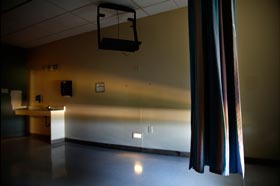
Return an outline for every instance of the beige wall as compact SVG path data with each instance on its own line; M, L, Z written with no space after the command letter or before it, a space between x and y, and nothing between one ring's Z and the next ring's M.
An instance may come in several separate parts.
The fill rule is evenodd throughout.
M190 90L188 48L188 24L186 19L187 13L186 9L182 9L142 19L137 22L139 38L142 43L139 51L132 53L125 53L117 51L97 50L97 37L96 32L89 33L63 40L32 50L29 62L32 69L31 76L31 85L30 96L31 104L35 106L60 105L66 105L66 137L106 143L111 143L183 151L189 151L190 131ZM73 80L73 98L60 97L59 86L61 80ZM105 82L105 93L95 93L95 87L96 82ZM58 64L58 71L43 71L43 65ZM143 141L132 139L132 132L143 132ZM34 99L37 94L43 94L43 103L37 104ZM116 31L116 27L111 27L103 31L104 35L112 35L112 31ZM43 129L39 125L31 124L34 133L38 133ZM120 30L121 36L126 35L125 30L126 24L122 24ZM148 128L152 124L154 133L148 133Z
M40 94L44 95L44 101L41 105L66 105L66 136L70 138L125 145L139 146L172 150L189 151L190 143L190 89L187 8L181 9L141 19L138 22L139 40L143 42L139 51L132 53L98 50L96 40L96 32L89 33L55 42L32 50L29 62L32 68L30 98L32 105L38 105L34 100L35 95ZM279 51L280 46L279 19L279 1L269 1L237 0L237 19L239 62L245 151L245 156L252 157L279 159L279 143L280 125L279 111L280 79L279 75L280 63ZM73 98L65 98L60 96L59 84L61 80L73 80ZM105 82L106 93L95 93L94 86L96 82ZM59 64L58 71L46 72L41 68L49 64ZM144 140L133 140L131 136L132 132L143 132ZM149 134L147 129L151 124L154 128L154 132ZM111 34L115 27L105 29L106 34ZM35 126L34 132L38 132Z
M239 63L243 120L245 151L246 155L252 157L266 157L279 159L280 155L280 0L274 0L262 1L260 0L237 0L237 21L238 41Z

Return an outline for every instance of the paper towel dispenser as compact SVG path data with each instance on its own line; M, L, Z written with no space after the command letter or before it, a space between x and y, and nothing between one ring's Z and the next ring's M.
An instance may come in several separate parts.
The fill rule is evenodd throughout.
M72 96L72 81L68 80L63 80L65 81L61 81L61 96L70 97Z
M41 103L43 99L42 95L36 95L35 100L39 103Z

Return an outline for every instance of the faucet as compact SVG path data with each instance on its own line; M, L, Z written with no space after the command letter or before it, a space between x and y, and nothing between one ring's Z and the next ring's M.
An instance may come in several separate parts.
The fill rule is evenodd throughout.
M51 106L49 105L48 104L47 109L50 111L51 110Z

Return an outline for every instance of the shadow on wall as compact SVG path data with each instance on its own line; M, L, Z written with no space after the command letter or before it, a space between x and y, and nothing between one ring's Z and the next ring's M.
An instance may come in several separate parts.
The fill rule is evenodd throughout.
M94 71L86 70L81 71L72 69L65 72L51 72L37 71L32 73L31 96L32 104L37 104L33 98L38 94L43 94L45 100L38 105L66 106L65 121L66 129L66 137L76 139L105 143L133 146L162 149L189 152L190 130L190 91L187 89L175 87L132 79L128 79L114 75ZM67 98L60 95L60 84L61 80L70 80L73 82L73 97ZM105 93L95 93L95 83L101 81L105 83ZM143 134L143 141L132 139L132 132L139 132ZM154 127L154 133L148 132L150 126Z
M74 104L76 105L69 105L69 108L66 113L70 116L74 118L79 118L79 120L86 120L95 118L97 120L102 121L100 120L129 121L137 121L144 122L148 121L150 122L154 121L159 122L190 123L190 110L180 109L173 109L151 108L137 108L116 106L112 106L92 105L93 106L85 105L80 105Z
M176 11L153 16L146 19L139 20L139 26L141 30L139 37L143 43L138 51L134 53L127 53L99 50L97 48L96 31L58 41L33 49L30 54L29 63L31 69L30 104L34 106L66 106L66 136L73 138L98 142L126 145L147 147L172 150L187 151L189 138L189 126L190 94L187 19L177 19L186 15L186 9L181 9ZM59 82L63 80L72 80L73 96L69 98L61 97ZM144 142L131 139L131 132L136 130L144 134ZM104 82L105 86L105 93L95 93L95 83ZM45 71L41 68L51 64L58 64L58 68L54 71ZM144 133L150 124L157 126L153 135ZM42 94L44 98L42 103L38 103L34 100L35 96ZM109 27L102 31L110 34L116 27Z
M190 91L186 88L177 88L161 84L156 84L151 81L142 81L134 79L127 79L112 75L89 70L79 71L69 70L66 72L52 72L36 71L32 73L32 80L30 94L31 105L39 104L35 100L36 95L43 94L44 100L41 104L46 106L48 105L57 106L65 105L69 107L71 105L98 105L122 107L147 108L181 109L190 109ZM73 97L67 98L60 95L60 81L70 79L73 81ZM95 89L95 84L98 82L104 82L105 86L105 92L101 93L97 93Z

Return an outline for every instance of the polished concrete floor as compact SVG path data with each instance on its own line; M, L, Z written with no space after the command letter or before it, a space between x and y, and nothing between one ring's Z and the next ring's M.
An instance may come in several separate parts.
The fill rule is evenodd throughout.
M23 186L27 185L42 186L56 185L83 186L205 186L240 186L250 186L268 186L272 185L279 186L280 182L279 176L277 172L280 168L254 165L246 165L246 175L244 181L240 175L233 175L225 177L210 173L207 170L205 174L200 174L188 169L189 158L171 156L140 153L86 146L69 143L60 146L54 147L44 141L27 137L4 140L1 141L1 185L16 185Z

